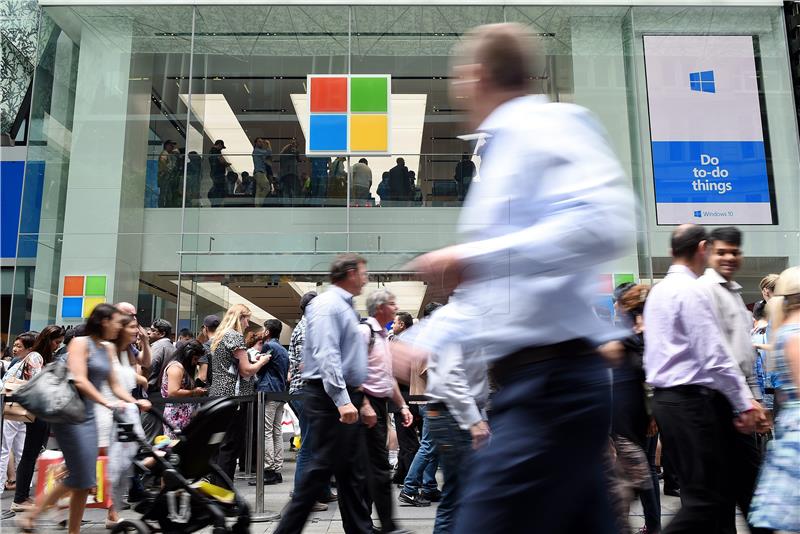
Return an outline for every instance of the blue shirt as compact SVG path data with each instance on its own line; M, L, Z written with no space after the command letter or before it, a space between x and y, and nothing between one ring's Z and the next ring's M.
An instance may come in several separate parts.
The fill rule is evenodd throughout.
M260 392L281 392L286 391L289 362L289 358L288 351L274 339L269 339L262 349L263 354L271 353L271 360L259 371L259 379L255 389Z
M433 315L424 333L417 338L420 346L435 354L451 343L461 343L466 355L480 350L486 361L494 361L523 348L553 344L577 338L589 338L601 342L610 329L599 320L593 310L597 281L602 264L634 252L634 198L626 176L600 124L587 109L571 104L549 103L544 96L523 96L503 103L487 117L478 130L490 138L484 148L478 177L471 184L459 221L461 259L468 276L447 304Z
M353 295L336 285L332 285L324 293L313 300L306 309L307 324L303 349L304 370L301 377L306 380L322 379L324 389L338 407L351 403L346 387L361 387L367 376L367 345L364 341L359 329L359 318L353 306Z
M273 151L266 149L258 147L253 148L252 156L254 169L254 173L266 173L266 169L268 164L268 161L271 157Z

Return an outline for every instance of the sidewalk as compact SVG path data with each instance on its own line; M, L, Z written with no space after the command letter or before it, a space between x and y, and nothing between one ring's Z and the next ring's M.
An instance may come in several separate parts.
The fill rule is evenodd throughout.
M265 487L264 497L264 510L274 512L280 512L289 500L288 496L293 486L294 463L295 454L287 451L285 464L282 472L284 483ZM436 511L436 503L424 508L397 505L396 514L400 526L420 534L432 533ZM340 515L336 503L330 503L328 511L311 514L304 532L310 534L344 534ZM88 534L103 534L109 532L104 528L105 510L88 510L83 518L89 522L81 530ZM680 506L680 502L678 498L661 495L662 516L665 526ZM237 479L236 486L251 506L251 511L255 513L255 487L248 485L247 480ZM631 505L630 524L634 532L644 524L640 503L637 501ZM277 526L276 522L252 523L251 530L252 534L271 534ZM9 534L17 531L12 519L0 521L0 532ZM40 525L39 533L62 533L66 532L52 523ZM4 492L1 504L2 510L9 510L13 492ZM749 532L741 515L737 513L737 530L739 534L745 534ZM130 510L121 512L122 517L139 517L136 513ZM62 512L58 519L64 519L67 512ZM206 533L211 533L211 528L200 531ZM394 487L395 497L399 491L398 487ZM377 517L373 514L374 522L378 524ZM441 481L441 471L439 475Z

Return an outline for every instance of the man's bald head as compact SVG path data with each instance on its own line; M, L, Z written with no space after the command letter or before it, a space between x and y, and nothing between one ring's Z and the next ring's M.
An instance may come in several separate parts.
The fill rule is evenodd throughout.
M517 23L500 23L480 26L470 31L459 52L460 59L456 63L465 64L477 64L482 66L482 71L486 79L482 80L499 90L529 92L531 80L538 71L539 58L536 49L535 38L525 25Z
M708 235L704 227L693 224L685 224L680 226L672 233L671 240L671 244L672 254L674 258L690 259L695 256L702 243L708 240Z
M136 307L132 304L127 302L119 302L115 306L122 314L129 315L136 315L137 311Z

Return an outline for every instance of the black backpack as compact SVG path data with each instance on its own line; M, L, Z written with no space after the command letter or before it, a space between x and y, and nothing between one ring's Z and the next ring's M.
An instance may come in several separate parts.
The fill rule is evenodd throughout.
M360 318L360 324L367 326L369 330L370 334L370 338L368 346L368 352L370 352L374 346L376 333L368 322L368 318Z

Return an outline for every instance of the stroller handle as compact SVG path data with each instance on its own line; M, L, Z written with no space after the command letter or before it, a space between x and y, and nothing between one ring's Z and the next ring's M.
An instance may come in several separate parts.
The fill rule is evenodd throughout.
M165 426L170 429L174 433L180 432L178 429L168 421L165 418L162 412L153 406L147 411L149 412ZM124 410L116 408L112 411L114 420L119 423L128 423L124 419Z

